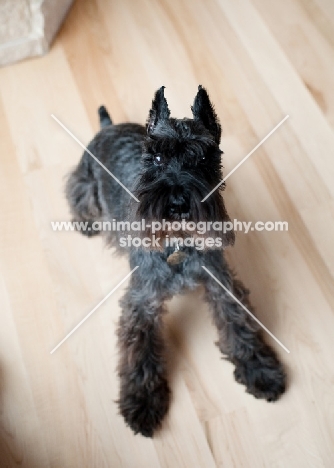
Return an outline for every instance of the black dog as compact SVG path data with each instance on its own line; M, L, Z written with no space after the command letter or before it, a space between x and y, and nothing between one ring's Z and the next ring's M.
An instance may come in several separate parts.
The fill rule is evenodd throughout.
M219 338L218 345L220 350L235 366L235 379L246 386L247 391L256 397L274 401L285 391L285 374L273 350L265 344L257 324L244 310L201 266L206 267L225 287L249 309L248 291L232 274L224 258L222 248L235 242L233 231L217 230L205 233L204 240L212 239L202 249L197 248L198 236L186 226L181 233L174 228L184 223L214 222L223 223L229 220L220 190L216 190L202 203L203 198L222 180L220 143L221 127L206 90L200 86L192 107L193 119L171 119L163 87L156 92L146 127L130 123L113 125L105 107L99 108L101 130L87 147L104 166L100 165L89 153L85 152L78 166L70 176L66 188L66 194L75 220L87 222L88 230L84 233L91 235L96 233L93 228L95 222L114 224L121 220L124 226L146 222L143 230L135 235L143 239L152 236L152 226L157 226L158 235L151 247L133 246L123 231L105 231L108 243L129 254L131 268L140 267L131 277L130 284L121 302L122 311L118 332L120 359L118 370L121 382L119 404L120 411L128 425L137 433L151 437L160 424L168 409L170 398L167 376L162 317L166 300L188 288L193 289L200 284L204 284L206 300L211 308ZM168 242L176 234L178 239L176 244ZM134 196L127 193L125 186Z

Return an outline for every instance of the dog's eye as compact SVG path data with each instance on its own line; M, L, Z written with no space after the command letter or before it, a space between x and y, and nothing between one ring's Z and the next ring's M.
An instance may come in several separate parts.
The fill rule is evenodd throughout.
M161 154L157 154L155 155L153 160L155 165L157 166L161 166L163 162L163 158Z

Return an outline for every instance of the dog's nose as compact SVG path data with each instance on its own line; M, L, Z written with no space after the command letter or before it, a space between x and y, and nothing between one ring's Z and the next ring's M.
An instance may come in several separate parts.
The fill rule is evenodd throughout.
M179 216L188 214L189 210L189 203L185 198L185 197L181 195L176 197L172 196L170 201L169 208L169 214L172 216L179 215Z

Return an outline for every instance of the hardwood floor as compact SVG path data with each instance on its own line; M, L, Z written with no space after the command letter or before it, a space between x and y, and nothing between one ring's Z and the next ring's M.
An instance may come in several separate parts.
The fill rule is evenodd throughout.
M49 54L0 69L0 220L0 291L1 313L0 346L0 466L45 468L266 467L334 467L334 281L334 91L334 3L330 0L177 0L82 0L75 3ZM289 221L289 232L238 232L235 246L226 253L231 264L250 291L258 318L292 351L288 354L268 336L287 369L290 381L286 394L275 405L253 399L233 378L233 366L222 359L214 342L217 337L200 290L171 300L166 320L173 395L171 409L162 427L153 440L133 435L117 412L118 382L115 371L117 360L115 331L124 284L52 355L50 350L129 273L128 262L105 248L100 238L88 239L73 232L52 232L50 221L71 219L63 194L64 178L81 157L81 148L50 116L53 112L85 145L98 129L97 107L104 102L116 123L127 120L145 123L154 91L163 84L173 117L188 116L199 83L207 87L223 126L224 172L228 173L288 113L290 118L228 179L225 200L231 217L244 221Z

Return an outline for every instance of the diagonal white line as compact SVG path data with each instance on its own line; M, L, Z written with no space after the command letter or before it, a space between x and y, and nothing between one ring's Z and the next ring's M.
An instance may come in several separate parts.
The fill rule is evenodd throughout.
M124 277L118 285L109 292L105 298L96 305L91 312L72 329L72 331L67 334L64 339L60 341L56 347L49 353L52 354L70 337L87 319L113 294L114 290L115 291L127 280L129 276L131 276L134 272L136 270L140 267L136 266L133 270Z
M258 320L256 316L249 311L229 290L204 266L201 267L221 286L238 304L256 321L273 339L288 353L290 353L290 352L268 329Z
M128 188L123 185L121 181L108 170L91 152L84 144L82 144L80 140L61 122L60 122L58 118L53 115L55 114L51 114L51 117L78 143L91 157L93 157L96 162L114 179L122 188L128 192L130 196L136 200L139 204L139 201L131 192Z
M226 175L219 184L216 185L213 190L208 193L201 201L202 203L226 181L228 177L229 177L247 160L264 142L282 125L289 117L289 115L285 115L287 116L281 120L280 123L275 126L267 136L262 139L253 149L253 150L246 155L237 165L237 166Z

